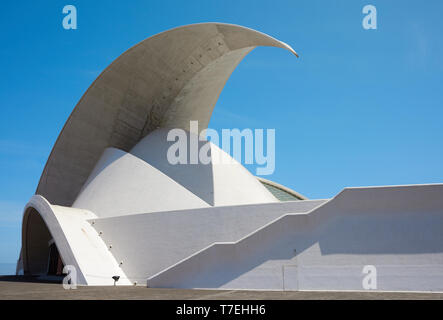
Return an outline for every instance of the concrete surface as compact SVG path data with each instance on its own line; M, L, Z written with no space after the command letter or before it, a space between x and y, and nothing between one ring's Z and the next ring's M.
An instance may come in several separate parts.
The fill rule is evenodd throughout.
M342 299L351 300L400 299L437 300L443 300L443 293L409 293L387 292L382 293L378 292L321 292L307 291L303 292L277 291L250 291L228 290L204 290L182 289L161 289L147 288L139 286L135 287L97 287L93 286L85 287L79 287L75 290L64 290L61 284L55 283L44 283L26 281L17 277L7 276L0 276L0 300L23 299L39 300L41 299L48 300L52 299L56 300L67 299L89 300L94 299L102 300L115 299L168 300L283 300L344 300Z
M378 291L443 291L443 184L428 185L347 188L332 199L308 212L284 214L241 239L231 242L216 242L148 279L148 286L160 288L195 288L273 290L362 290L365 266L375 266Z
M131 150L140 140L155 129L164 127L189 129L189 120L198 120L200 129L205 129L209 122L213 109L226 82L235 68L246 55L257 46L272 46L286 49L295 54L294 50L288 45L260 32L239 26L220 23L202 23L175 28L150 37L126 51L104 70L88 89L71 114L57 140L43 171L36 193L42 195L53 205L71 206L106 147L112 147L127 151Z
M136 282L158 288L192 288L268 290L363 290L364 266L375 266L377 270L377 289L381 291L443 291L443 214L443 184L429 185L348 188L329 201L299 201L237 206L215 207L99 218L90 213L73 212L80 209L51 206L42 196L34 196L31 206L40 212L57 244L64 263L75 265L79 276L79 283L97 285L113 285L112 275L121 275L120 284ZM27 267L26 254L23 265Z
M41 196L35 194L25 208L22 229L22 244L21 259L24 270L30 274L46 274L48 259L48 240L52 238L55 242L58 250L65 265L71 265L75 267L77 272L77 282L82 284L97 285L113 285L112 276L117 275L121 277L122 284L131 285L126 276L102 239L99 234L87 220L98 218L95 214L87 210L52 205Z
M192 164L187 163L171 164L167 157L168 151L176 141L168 141L169 129L163 128L152 132L140 141L129 153L113 148L107 148L98 162L72 206L78 208L90 210L100 218L167 211L191 209L213 206L227 206L264 203L279 202L263 184L245 168L228 154L210 142L192 133L183 131L183 139L187 144L192 139L198 146L198 150L205 147L209 147L211 162L206 164L202 163ZM181 151L185 156L190 157L190 146L186 146L186 150Z
M146 283L146 279L183 260L218 241L236 241L287 213L302 213L307 212L323 204L325 200L307 200L290 202L205 208L141 214L96 219L93 226L97 232L102 232L101 237L107 245L112 245L111 252L117 261L123 261L122 268L128 278L139 283Z
M132 214L158 212L163 211L209 207L207 203L165 174L158 170L150 164L131 154L114 148L107 148L72 207L88 209L93 212L99 217L106 217Z

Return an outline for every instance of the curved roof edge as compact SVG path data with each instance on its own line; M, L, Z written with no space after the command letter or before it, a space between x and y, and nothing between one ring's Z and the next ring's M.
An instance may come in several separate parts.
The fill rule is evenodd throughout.
M270 180L265 179L257 176L256 178L262 183L266 185L266 184L278 189L282 190L282 191L291 195L295 197L300 200L309 200L307 197L289 188Z

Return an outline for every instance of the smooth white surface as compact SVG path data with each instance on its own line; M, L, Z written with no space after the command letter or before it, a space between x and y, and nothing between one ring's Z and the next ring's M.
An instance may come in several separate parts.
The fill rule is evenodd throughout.
M209 143L212 156L216 158L219 163L199 164L170 164L167 158L168 148L175 142L167 140L168 129L157 129L139 142L129 153L113 148L106 149L75 201L72 207L87 209L102 217L198 208L213 206L234 205L279 202L253 175L240 164L219 148L206 140L198 142L202 146ZM188 140L191 133L187 132ZM186 152L191 152L189 146Z
M375 265L378 272L378 290L395 291L443 291L443 185L422 185L418 186L347 188L333 199L308 213L287 214L248 235L239 241L216 243L148 279L148 286L159 287L252 289L299 290L363 290L362 281L365 275L361 273L365 265Z
M85 210L52 206L42 197L34 196L27 207L40 211L56 243L65 263L75 265L80 271L80 284L112 285L110 278L119 268L116 261L122 261L120 284L129 284L135 281L142 285L146 283L152 287L250 289L287 290L363 290L363 266L374 265L377 269L377 291L443 291L443 184L387 187L347 188L330 201L318 200L206 208L100 218ZM112 244L111 252L106 248Z
M113 285L114 283L112 276L117 275L121 277L118 283L120 285L127 285L131 284L122 270L99 235L87 220L97 218L94 214L86 210L70 208L58 206L53 206L45 199L41 196L36 195L31 198L24 211L22 241L23 245L27 243L26 238L27 234L26 225L27 216L33 207L43 219L56 244L64 265L73 265L77 271L77 280L79 285ZM26 245L23 249L24 264L26 267Z
M207 203L187 189L148 163L129 153L113 148L107 148L72 207L89 209L101 217L108 217L112 216L186 209L209 207Z
M212 206L235 205L260 203L279 202L251 173L229 155L210 142L205 140L198 142L199 150L209 143L211 159L215 159L208 164L204 164L199 161L195 164L191 164L189 160L187 164L170 164L167 158L168 148L176 142L172 141L168 142L167 137L169 130L168 128L162 128L154 131L139 142L130 152L132 154L143 160L153 167L157 169ZM199 138L193 133L186 131L187 145L187 159L190 159L191 150L190 143L191 136L196 142Z
M324 203L324 199L313 201L302 201L249 205L204 208L200 209L129 215L95 220L94 229L103 231L103 240L108 244L113 244L113 253L117 261L126 261L122 267L129 278L145 284L147 278L159 272L201 250L217 241L236 241L266 224L289 212L305 212Z

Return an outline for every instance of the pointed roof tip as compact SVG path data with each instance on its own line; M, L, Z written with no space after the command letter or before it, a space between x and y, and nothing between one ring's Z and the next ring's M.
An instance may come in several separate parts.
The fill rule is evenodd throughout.
M279 41L284 47L292 53L298 58L299 58L299 54L289 45L286 43L282 41Z
M202 25L206 25L227 26L232 27L249 31L259 34L264 37L276 42L279 45L275 45L273 46L280 47L286 49L292 53L298 58L299 58L299 54L289 45L288 44L273 37L267 34L248 27L243 26L235 24L219 22L202 22L198 23L195 23L181 26L168 30L162 32L160 33L164 33L172 31L176 29L178 29L196 26ZM261 45L256 45L259 46Z

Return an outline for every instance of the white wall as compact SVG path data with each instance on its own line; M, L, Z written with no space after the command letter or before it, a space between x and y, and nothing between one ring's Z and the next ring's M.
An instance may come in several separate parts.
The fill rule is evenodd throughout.
M362 290L363 270L364 265L375 265L378 272L378 290L443 291L443 185L366 188L354 188L346 189L329 202L307 214L288 214L237 242L217 243L148 280L148 285L155 287L254 289L343 290Z
M113 285L112 275L122 275L119 284L146 283L153 287L295 290L363 290L362 281L365 275L361 273L365 265L374 265L377 269L377 289L385 291L443 291L443 185L420 185L416 186L354 188L346 189L330 201L316 200L236 206L216 207L100 218L88 210L51 206L42 196L34 196L25 209L35 208L41 215L55 241L65 264L72 264L78 268L80 284Z
M112 245L112 252L117 261L123 261L123 270L130 279L146 283L147 278L180 261L218 241L236 241L264 225L289 212L306 212L317 206L321 205L324 201L319 200L315 201L300 201L280 203L219 207L132 215L94 220L94 228L98 231L103 231L102 238L107 245Z

